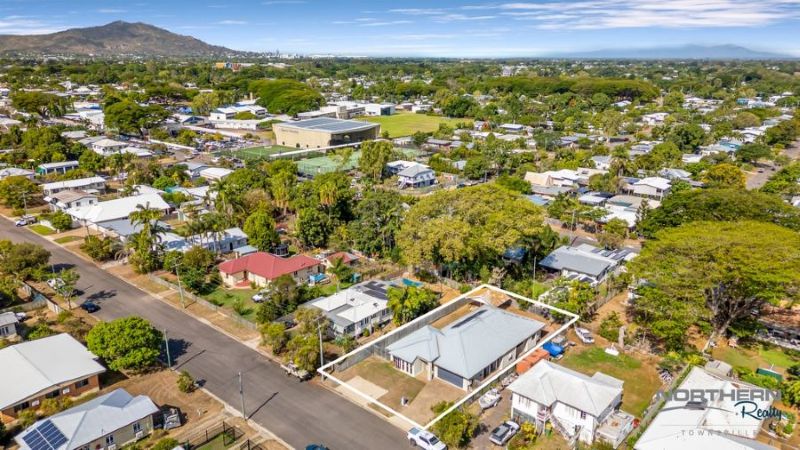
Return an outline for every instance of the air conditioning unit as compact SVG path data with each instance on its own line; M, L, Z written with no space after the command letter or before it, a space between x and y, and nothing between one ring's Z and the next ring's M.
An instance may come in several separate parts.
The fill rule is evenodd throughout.
M136 440L141 439L144 437L144 431L139 431L135 433Z
M117 447L116 444L111 444L106 447L106 450L116 450Z

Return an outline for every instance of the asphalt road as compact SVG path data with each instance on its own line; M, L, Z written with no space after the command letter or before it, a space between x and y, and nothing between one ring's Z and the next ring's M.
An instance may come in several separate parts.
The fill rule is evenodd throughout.
M146 318L157 327L168 332L174 367L187 371L209 391L237 409L241 406L237 372L242 371L245 399L245 410L249 417L299 450L312 443L323 444L334 450L357 449L383 449L406 448L405 436L400 430L360 407L323 388L287 377L281 368L252 349L113 276L30 231L16 227L8 220L0 219L0 238L20 242L26 241L41 245L51 252L54 265L74 266L81 275L76 288L82 292L81 301L88 298L102 306L95 315L104 320L134 315ZM194 411L184 411L191 416Z

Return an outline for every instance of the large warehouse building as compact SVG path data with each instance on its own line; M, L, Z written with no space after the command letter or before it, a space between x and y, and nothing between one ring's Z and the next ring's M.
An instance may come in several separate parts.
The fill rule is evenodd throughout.
M325 117L273 124L273 128L276 138L276 143L280 145L299 148L319 148L352 143L378 138L380 130L380 124L354 120L343 120Z

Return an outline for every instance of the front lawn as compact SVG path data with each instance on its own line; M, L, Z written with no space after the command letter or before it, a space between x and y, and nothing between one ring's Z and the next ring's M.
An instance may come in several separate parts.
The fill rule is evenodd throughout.
M255 321L255 313L258 305L252 301L252 296L256 294L259 290L247 289L226 289L223 287L219 287L210 293L203 296L208 301L218 306L221 306L237 314L250 321ZM241 303L244 309L239 312L235 311L234 304L241 298Z
M51 235L57 232L53 229L48 227L41 224L33 224L29 226L29 230L30 229L40 235L45 236Z
M404 112L400 112L390 116L385 116L365 117L364 120L375 123L381 124L381 132L388 131L390 138L413 135L416 132L433 132L439 129L439 123L445 123L453 127L459 123L471 123L472 119L461 119Z
M71 235L67 236L64 236L54 239L54 243L55 242L59 244L64 244L80 240L83 240L83 237L82 237Z
M712 350L712 356L716 359L726 362L734 367L741 367L753 370L760 368L769 368L772 366L775 371L785 374L786 370L793 365L800 363L800 359L794 358L781 348L762 344L755 344L751 347L729 347L725 345L719 345Z
M643 361L635 357L625 354L616 357L605 353L604 349L599 347L589 347L584 349L576 348L567 351L566 356L556 363L590 376L598 371L624 381L623 405L622 409L636 416L641 416L650 403L653 395L663 386L654 362Z
M346 370L342 375L348 380L358 376L388 391L388 392L379 398L380 402L397 410L401 408L400 398L404 397L411 401L416 397L425 385L425 383L398 370L389 362L375 357L371 357Z

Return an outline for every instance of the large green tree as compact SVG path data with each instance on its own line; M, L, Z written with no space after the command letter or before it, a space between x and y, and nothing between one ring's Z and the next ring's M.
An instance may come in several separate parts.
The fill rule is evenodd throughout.
M639 224L639 231L648 237L652 237L659 230L695 221L730 221L751 220L774 223L800 232L800 211L785 202L778 196L756 191L733 189L703 189L701 190L686 190L668 195L663 201L660 207L649 211L645 220Z
M263 208L260 208L249 216L245 221L243 231L247 234L249 244L261 251L268 251L276 244L280 242L280 238L275 227L275 222L270 213Z
M387 306L393 313L393 322L398 325L406 323L435 308L438 304L435 293L429 289L411 286L401 288L397 287L390 287L387 292L388 302Z
M380 181L385 173L387 163L391 162L395 154L394 147L390 141L367 141L362 143L361 152L361 156L359 160L359 170L369 178L374 181Z
M800 233L776 225L751 221L735 222L696 222L655 233L655 239L647 243L639 256L631 262L630 269L636 278L648 281L634 307L638 320L650 329L656 337L675 337L675 332L682 327L685 338L685 327L691 322L708 322L715 335L723 335L734 321L748 317L764 303L776 303L782 300L797 300L800 283ZM669 328L669 333L659 328Z
M479 186L455 190L439 191L422 199L408 211L397 238L403 259L410 264L419 266L429 264L439 267L446 266L460 266L464 271L474 272L484 264L496 262L507 249L519 246L528 246L542 230L543 213L541 209L520 195L492 183Z
M350 223L350 234L353 238L355 247L359 250L371 255L379 254L384 255L395 247L395 236L400 227L401 220L403 213L403 201L399 194L391 191L377 190L368 192L355 208L356 220Z
M94 326L87 336L87 348L96 355L104 359L110 368L114 370L127 370L140 371L154 366L157 361L163 341L163 335L147 321L139 317L128 317L106 322L101 322Z
M161 106L155 105L141 106L133 101L127 100L122 100L111 105L104 109L105 116L104 120L107 127L115 129L123 133L129 133L139 135L143 135L145 131L154 127L164 121L171 114Z

